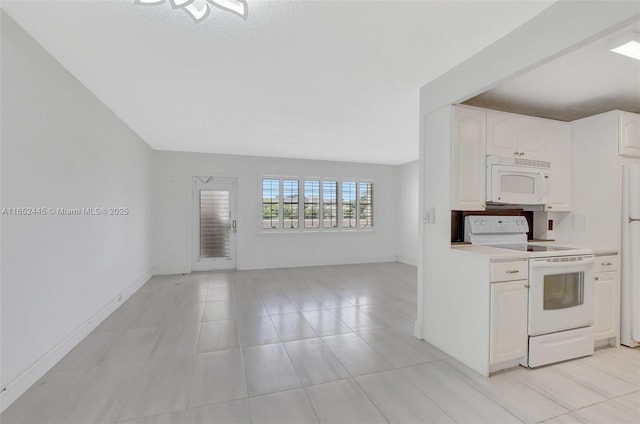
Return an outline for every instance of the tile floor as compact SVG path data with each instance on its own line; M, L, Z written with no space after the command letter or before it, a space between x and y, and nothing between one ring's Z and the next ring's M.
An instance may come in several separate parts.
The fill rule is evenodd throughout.
M520 368L485 379L411 334L416 310L416 269L404 264L379 264L194 274L153 278L0 416L1 423L251 423L302 423L325 422L360 423L500 423L504 422L587 423L640 422L640 350L612 348L597 351L594 356L534 370Z

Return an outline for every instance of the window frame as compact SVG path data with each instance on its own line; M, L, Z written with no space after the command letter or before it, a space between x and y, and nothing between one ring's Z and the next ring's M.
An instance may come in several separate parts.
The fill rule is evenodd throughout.
M375 182L371 178L331 177L323 177L306 175L302 176L265 174L259 177L260 201L258 233L263 234L292 234L307 233L370 232L375 232ZM263 200L262 196L263 188L263 183L265 179L279 180L279 196L278 208L279 229L263 228ZM284 228L284 180L298 180L298 228ZM319 222L318 227L305 228L304 197L304 186L306 181L319 181L318 218ZM343 198L342 191L344 182L354 182L356 188L355 197L355 227L344 227L343 204ZM324 182L336 183L336 227L324 227ZM371 208L373 224L369 227L360 227L360 183L371 183Z

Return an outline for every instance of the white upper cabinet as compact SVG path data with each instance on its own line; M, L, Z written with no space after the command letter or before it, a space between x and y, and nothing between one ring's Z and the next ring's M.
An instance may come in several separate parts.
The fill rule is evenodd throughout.
M544 210L552 212L566 212L570 211L572 194L572 164L571 160L572 148L571 128L570 124L562 122L545 121L541 121L540 124L544 129L544 135L547 147L547 156L545 160L551 161L551 179L549 187L549 193L545 201Z
M619 154L623 156L640 158L640 115L638 114L620 111L619 114Z
M506 157L513 157L525 159L542 160L546 160L547 153L546 136L546 130L541 123L548 121L546 120L525 116L493 111L487 111L487 155L496 155Z
M453 111L452 170L451 210L485 210L486 149L486 111L478 109L456 106Z

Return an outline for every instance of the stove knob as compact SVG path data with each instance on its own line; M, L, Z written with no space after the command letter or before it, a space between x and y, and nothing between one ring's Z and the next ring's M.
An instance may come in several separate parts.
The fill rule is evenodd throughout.
M481 223L482 226L485 226L486 225L486 221L484 220L482 220Z

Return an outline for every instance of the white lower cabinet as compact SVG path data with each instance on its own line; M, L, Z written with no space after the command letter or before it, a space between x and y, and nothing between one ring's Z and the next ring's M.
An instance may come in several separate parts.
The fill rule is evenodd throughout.
M491 292L490 333L490 361L491 365L527 356L527 345L528 341L527 326L528 280L517 280L508 282L491 283Z
M594 277L594 322L593 326L594 338L595 342L607 339L616 339L615 343L609 342L612 344L617 344L619 334L620 312L620 283L619 258L616 254L615 256L604 256L596 257Z

